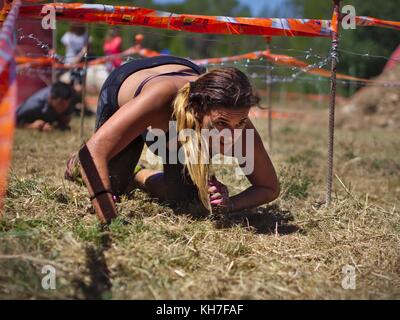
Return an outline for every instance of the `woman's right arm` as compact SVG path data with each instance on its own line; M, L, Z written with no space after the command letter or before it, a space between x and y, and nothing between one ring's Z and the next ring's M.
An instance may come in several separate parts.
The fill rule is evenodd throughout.
M88 189L90 196L95 198L92 201L96 213L102 222L108 222L117 215L115 206L112 194L106 191L111 189L108 167L108 161L121 151L134 139L138 136L149 126L162 129L167 128L170 117L170 111L167 106L171 103L176 94L176 86L167 81L160 81L144 89L139 96L131 100L117 110L113 116L108 119L88 141L79 153L82 177Z

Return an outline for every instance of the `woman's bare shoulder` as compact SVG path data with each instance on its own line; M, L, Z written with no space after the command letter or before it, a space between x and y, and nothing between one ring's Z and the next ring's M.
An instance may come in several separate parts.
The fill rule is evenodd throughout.
M156 80L148 86L144 86L142 91L141 91L140 95L133 99L133 100L137 99L141 99L143 96L146 100L148 99L157 101L157 106L163 108L163 101L166 107L167 103L169 105L176 96L179 90L179 86L170 79L165 78L161 80L161 78Z
M164 130L168 129L168 122L172 112L171 103L176 95L171 84L161 83L154 83L145 90L142 91L140 95L124 104L99 128L89 142L96 143L101 146L103 152L108 155L117 149L121 150L146 129L150 126ZM108 147L105 146L107 143Z

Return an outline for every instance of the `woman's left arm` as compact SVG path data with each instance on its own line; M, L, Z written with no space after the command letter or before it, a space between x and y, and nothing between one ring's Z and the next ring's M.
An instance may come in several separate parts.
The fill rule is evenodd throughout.
M280 188L278 179L273 165L265 148L262 139L254 126L249 119L245 129L246 130L253 130L254 135L254 143L251 141L246 141L246 133L244 131L241 139L243 154L245 161L241 166L242 168L249 165L248 161L252 161L251 171L245 174L251 185L250 187L238 194L229 198L231 211L234 211L249 208L253 208L272 201L278 197L280 193Z

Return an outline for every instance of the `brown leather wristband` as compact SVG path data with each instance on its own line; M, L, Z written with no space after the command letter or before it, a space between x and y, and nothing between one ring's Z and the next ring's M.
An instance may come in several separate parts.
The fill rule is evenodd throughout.
M115 197L110 189L104 189L106 190L102 190L95 193L94 195L90 196L90 200L92 201L93 200L98 196L104 194L109 193L113 196L113 200L114 200L114 196Z

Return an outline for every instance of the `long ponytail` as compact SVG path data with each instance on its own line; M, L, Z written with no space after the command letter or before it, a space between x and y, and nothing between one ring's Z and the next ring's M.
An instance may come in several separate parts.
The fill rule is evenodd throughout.
M181 142L185 157L185 166L193 182L197 186L199 199L206 208L211 211L211 207L208 192L208 184L209 166L208 141L201 135L201 127L198 119L197 119L193 109L190 105L189 101L190 89L190 83L187 83L179 90L173 104L174 114L177 124L177 130L179 139ZM190 129L194 135L185 135L185 140L181 137L186 129Z
M179 90L173 103L174 111L174 115L177 122L178 137L180 137L185 157L185 166L193 182L198 189L199 198L205 207L211 211L211 206L208 193L208 180L210 173L208 145L209 142L201 132L201 124L196 116L203 116L214 107L223 107L231 110L251 107L259 104L260 99L254 91L248 78L243 72L235 68L218 68L203 74L194 81L186 84ZM191 135L181 134L186 129L191 130ZM187 139L181 139L183 135Z

